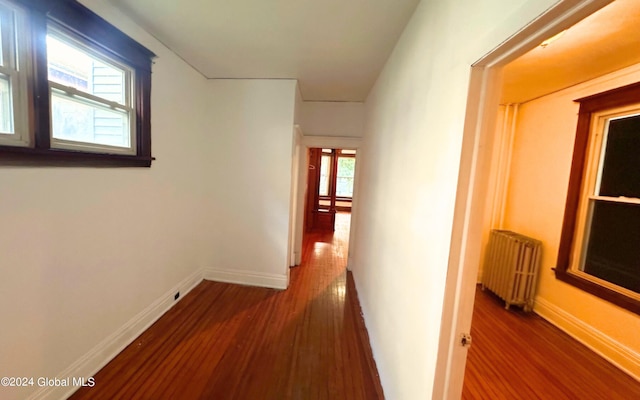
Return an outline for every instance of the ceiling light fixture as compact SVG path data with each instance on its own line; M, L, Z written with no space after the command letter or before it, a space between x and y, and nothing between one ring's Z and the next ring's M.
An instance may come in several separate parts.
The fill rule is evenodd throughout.
M555 41L559 39L567 30L566 29L547 39L540 44L540 47L545 48L550 44Z

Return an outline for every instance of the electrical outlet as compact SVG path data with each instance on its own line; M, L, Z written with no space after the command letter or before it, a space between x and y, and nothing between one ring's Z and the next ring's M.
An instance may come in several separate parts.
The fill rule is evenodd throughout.
M174 296L174 300L177 300L180 296L180 292L176 292L176 294Z

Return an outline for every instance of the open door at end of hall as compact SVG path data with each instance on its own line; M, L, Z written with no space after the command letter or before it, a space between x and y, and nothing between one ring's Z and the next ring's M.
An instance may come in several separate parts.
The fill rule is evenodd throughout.
M351 211L356 155L356 150L310 148L309 153L308 184L306 204L306 231L335 231L336 211Z

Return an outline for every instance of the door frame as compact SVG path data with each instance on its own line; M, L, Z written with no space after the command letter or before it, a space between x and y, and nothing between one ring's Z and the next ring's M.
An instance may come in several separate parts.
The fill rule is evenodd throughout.
M293 252L294 265L300 265L302 257L302 244L304 232L304 206L306 203L307 180L308 176L307 171L309 166L307 154L310 148L328 148L351 149L359 151L355 159L360 160L362 157L361 152L362 142L362 138L352 137L312 136L305 135L302 127L296 125L296 129L301 133L301 151L299 159L298 188L295 215L296 222ZM354 185L354 190L352 202L350 232L349 259L350 261L354 250L353 239L357 207L359 173L358 162L356 162Z
M287 260L288 267L296 265L295 262L295 240L298 228L297 218L298 198L298 186L300 181L299 177L300 171L300 158L303 158L302 147L302 133L298 125L294 125L293 130L292 163L291 169L292 173L291 178L291 183L289 219L288 255ZM290 271L287 267L287 274L289 277Z
M432 399L460 400L462 394L467 348L462 346L459 339L462 334L470 332L482 237L483 222L485 217L485 200L488 194L492 159L493 139L500 92L502 67L538 45L544 40L571 26L605 6L614 0L561 0L472 65L464 126L461 159L445 290L439 344Z

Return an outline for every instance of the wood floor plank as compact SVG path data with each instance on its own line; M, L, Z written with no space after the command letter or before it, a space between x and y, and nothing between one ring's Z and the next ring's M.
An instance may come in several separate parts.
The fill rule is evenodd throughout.
M640 398L640 383L617 368L534 313L526 313L517 309L505 310L503 302L489 292L477 289L471 333L473 338L473 344L469 349L462 398L466 400L479 399L503 400L554 399L592 399L623 400Z
M88 399L266 399L332 400L337 399L372 400L384 398L352 278L346 271L348 236L348 214L339 214L336 233L311 233L305 236L302 265L292 269L289 290L283 291L204 281L139 337L95 376L96 386L79 389L71 398L75 400Z

